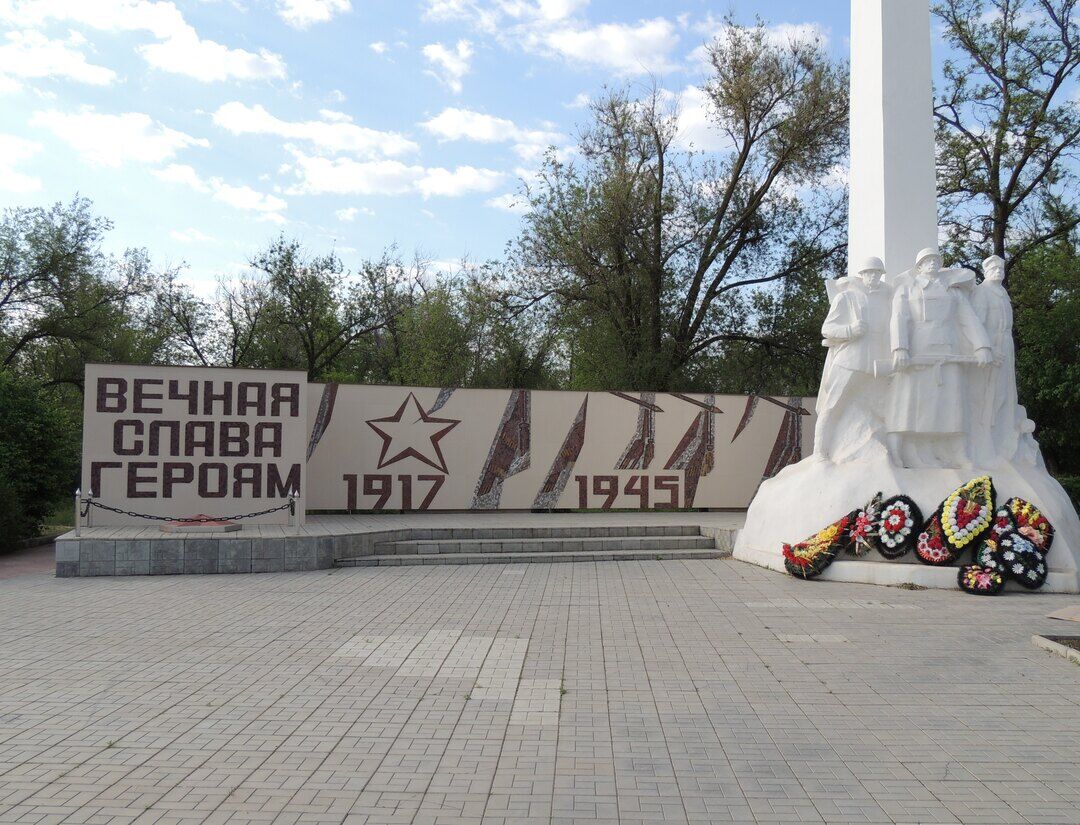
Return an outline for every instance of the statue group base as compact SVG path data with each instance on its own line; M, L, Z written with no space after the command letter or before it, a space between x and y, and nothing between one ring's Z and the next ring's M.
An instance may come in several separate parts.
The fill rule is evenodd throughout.
M785 469L774 478L763 483L751 505L735 547L734 558L774 570L785 571L781 545L802 541L837 519L866 504L877 490L887 497L901 493L914 499L927 519L954 489L983 473L992 476L999 503L1013 496L1030 500L1041 508L1057 532L1047 560L1050 575L1040 592L1080 593L1080 520L1063 488L1042 467L1008 464L992 468L948 469L910 469L894 466L883 449L879 455L836 464L815 455ZM889 585L913 584L930 588L957 589L957 566L935 567L919 562L914 552L897 561L888 561L874 551L863 557L839 556L819 580ZM957 564L970 564L971 551L966 551Z

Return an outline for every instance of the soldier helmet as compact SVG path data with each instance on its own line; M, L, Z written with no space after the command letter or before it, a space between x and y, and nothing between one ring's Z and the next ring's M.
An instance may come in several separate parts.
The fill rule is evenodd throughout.
M934 257L940 259L941 255L937 248L929 247L921 250L916 257L915 265L917 267L924 262L927 258Z
M886 268L882 260L877 257L868 257L861 262L857 270L859 273L871 271L880 272L885 272Z
M993 255L983 260L983 267L984 271L992 268L996 266L999 267L1004 268L1005 264L1005 260L999 256Z

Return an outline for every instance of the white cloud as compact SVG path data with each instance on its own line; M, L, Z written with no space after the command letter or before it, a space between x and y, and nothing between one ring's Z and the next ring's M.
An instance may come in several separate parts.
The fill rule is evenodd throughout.
M505 177L502 172L469 166L461 166L451 170L440 168L429 169L417 184L425 199L434 196L445 196L454 197L474 192L488 192L496 188Z
M564 59L573 64L599 67L624 76L658 72L675 68L669 56L679 41L678 26L662 16L633 23L606 23L592 26L580 13L588 4L588 0L426 0L424 18L431 20L460 20L493 37L507 47Z
M210 185L214 192L214 198L238 209L268 213L279 212L287 207L286 201L274 195L259 192L245 185L234 186L223 182L217 178L210 178Z
M286 77L286 66L281 57L264 49L256 53L241 49L232 49L211 40L202 39L173 3L165 0L0 0L0 21L16 27L34 28L53 21L81 25L98 30L112 32L141 32L149 34L156 42L138 46L137 50L150 65L165 71L181 74L203 81L273 79Z
M291 148L296 164L291 168L299 180L288 192L292 194L392 195L419 193L425 197L440 196L454 197L476 192L487 192L495 188L504 177L502 173L493 170L462 166L451 170L410 165L394 160L359 161L346 157L330 158L308 155Z
M305 28L315 23L328 22L336 13L345 13L351 10L350 0L277 0L278 14L285 22L296 28Z
M556 131L523 129L510 120L462 108L448 107L431 119L420 124L426 130L441 140L467 140L484 143L508 142L514 144L514 151L525 160L534 160L540 157L549 146L565 142L565 137Z
M733 145L729 137L717 127L711 117L711 103L706 93L700 87L688 85L679 93L664 93L665 99L675 105L678 111L676 144L685 149L693 148L700 151L713 152L731 149Z
M590 95L584 92L582 92L575 96L569 103L565 104L566 108L573 109L584 109L590 104L591 100Z
M150 65L164 71L188 76L203 82L210 82L230 80L284 79L287 73L284 61L277 55L263 49L256 54L242 49L231 49L213 41L200 39L191 28L190 34L172 37L159 43L145 45L138 48L139 52Z
M528 23L536 25L549 24L563 20L588 4L589 0L488 0L425 0L423 18L434 21L465 20L490 33L514 24Z
M452 50L441 43L428 44L423 47L422 52L425 58L432 67L425 72L435 78L456 94L462 91L462 79L470 70L469 62L473 55L473 49L471 43L467 40L461 39Z
M116 73L106 67L90 64L78 47L84 42L79 36L72 36L67 41L49 38L37 31L11 31L5 34L5 42L0 47L0 80L6 79L7 83L18 86L18 79L43 78L62 78L99 86L108 85L116 79Z
M74 114L54 110L34 112L30 120L31 126L50 130L57 137L70 145L86 160L94 164L117 168L127 161L139 163L161 163L172 159L180 151L191 146L207 148L210 142L164 126L143 113L131 112L115 115L98 113L91 107L85 107Z
M379 55L385 54L389 49L389 45L383 41L376 41L369 44L369 48L375 53Z
M512 193L507 193L487 200L485 204L490 207L509 212L516 215L523 215L527 213L529 209L528 199L524 195Z
M413 191L417 182L424 172L423 167L407 165L395 160L358 161L351 158L329 158L305 155L294 150L295 164L294 170L301 181L288 191L292 194L323 194L400 195Z
M650 20L642 20L634 24L610 23L589 27L564 26L535 35L530 40L534 48L552 52L574 63L599 66L621 75L636 75L662 71L672 68L668 56L678 43L679 37L674 24L661 16Z
M223 105L213 115L213 123L233 134L267 134L310 143L322 151L350 153L367 158L382 156L396 156L417 151L418 145L397 133L368 129L342 119L348 117L336 112L332 115L333 122L321 121L287 121L277 118L260 105L250 106L234 101Z
M340 222L353 222L359 213L368 216L375 216L374 211L366 207L348 207L336 211L335 215Z
M195 228L188 228L183 230L171 230L168 236L172 239L183 243L191 243L198 242L200 243L213 242L215 239Z
M154 175L164 181L183 184L201 193L212 193L214 199L241 210L258 212L261 220L283 223L286 219L280 213L287 208L287 202L281 198L271 194L259 192L245 185L231 185L216 176L203 180L191 166L173 164L153 171Z
M40 190L42 186L41 180L16 170L17 165L33 156L41 150L41 144L11 135L0 134L0 190L15 193L26 193Z
M767 34L769 41L776 45L784 45L792 43L810 44L819 43L824 47L828 46L830 39L830 30L817 22L807 23L780 23L768 27ZM708 36L708 42L697 47L691 52L688 59L691 64L705 71L710 66L709 46L718 39L722 41L728 36L729 26L725 21L715 19L711 15L695 26L695 30Z
M199 177L194 168L188 165L172 164L162 169L153 170L153 174L160 179L167 182L183 184L199 192L207 193L211 191L210 187Z
M327 109L319 109L319 115L324 121L344 123L349 123L353 120L351 116L346 113L335 110Z
M817 22L795 24L789 23L782 23L774 25L769 28L769 35L774 42L783 43L795 42L807 44L819 44L824 47L828 47L830 40L830 30Z

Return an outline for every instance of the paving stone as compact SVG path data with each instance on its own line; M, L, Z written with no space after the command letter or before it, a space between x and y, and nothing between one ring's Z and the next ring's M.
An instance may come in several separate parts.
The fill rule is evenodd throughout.
M1031 646L1030 635L1062 630L1045 615L1075 599L1027 592L987 601L955 592L897 590L839 583L803 582L724 559L583 564L420 564L242 576L70 579L31 574L0 582L0 822L498 823L941 822L1075 822L1080 798L1080 716L1076 666ZM205 558L196 539L152 539L146 557L57 564L155 570ZM225 540L219 562L281 571L287 539ZM1037 697L1017 708L1015 696Z

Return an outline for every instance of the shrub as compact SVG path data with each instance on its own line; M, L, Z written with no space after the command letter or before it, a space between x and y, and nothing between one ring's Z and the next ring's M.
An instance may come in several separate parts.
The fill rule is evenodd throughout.
M51 395L36 382L0 370L0 511L0 547L6 547L18 540L37 534L45 517L53 510L58 499L72 492L77 482L79 460L77 430L70 417Z
M1056 478L1065 490L1076 508L1080 511L1080 476L1061 475Z

